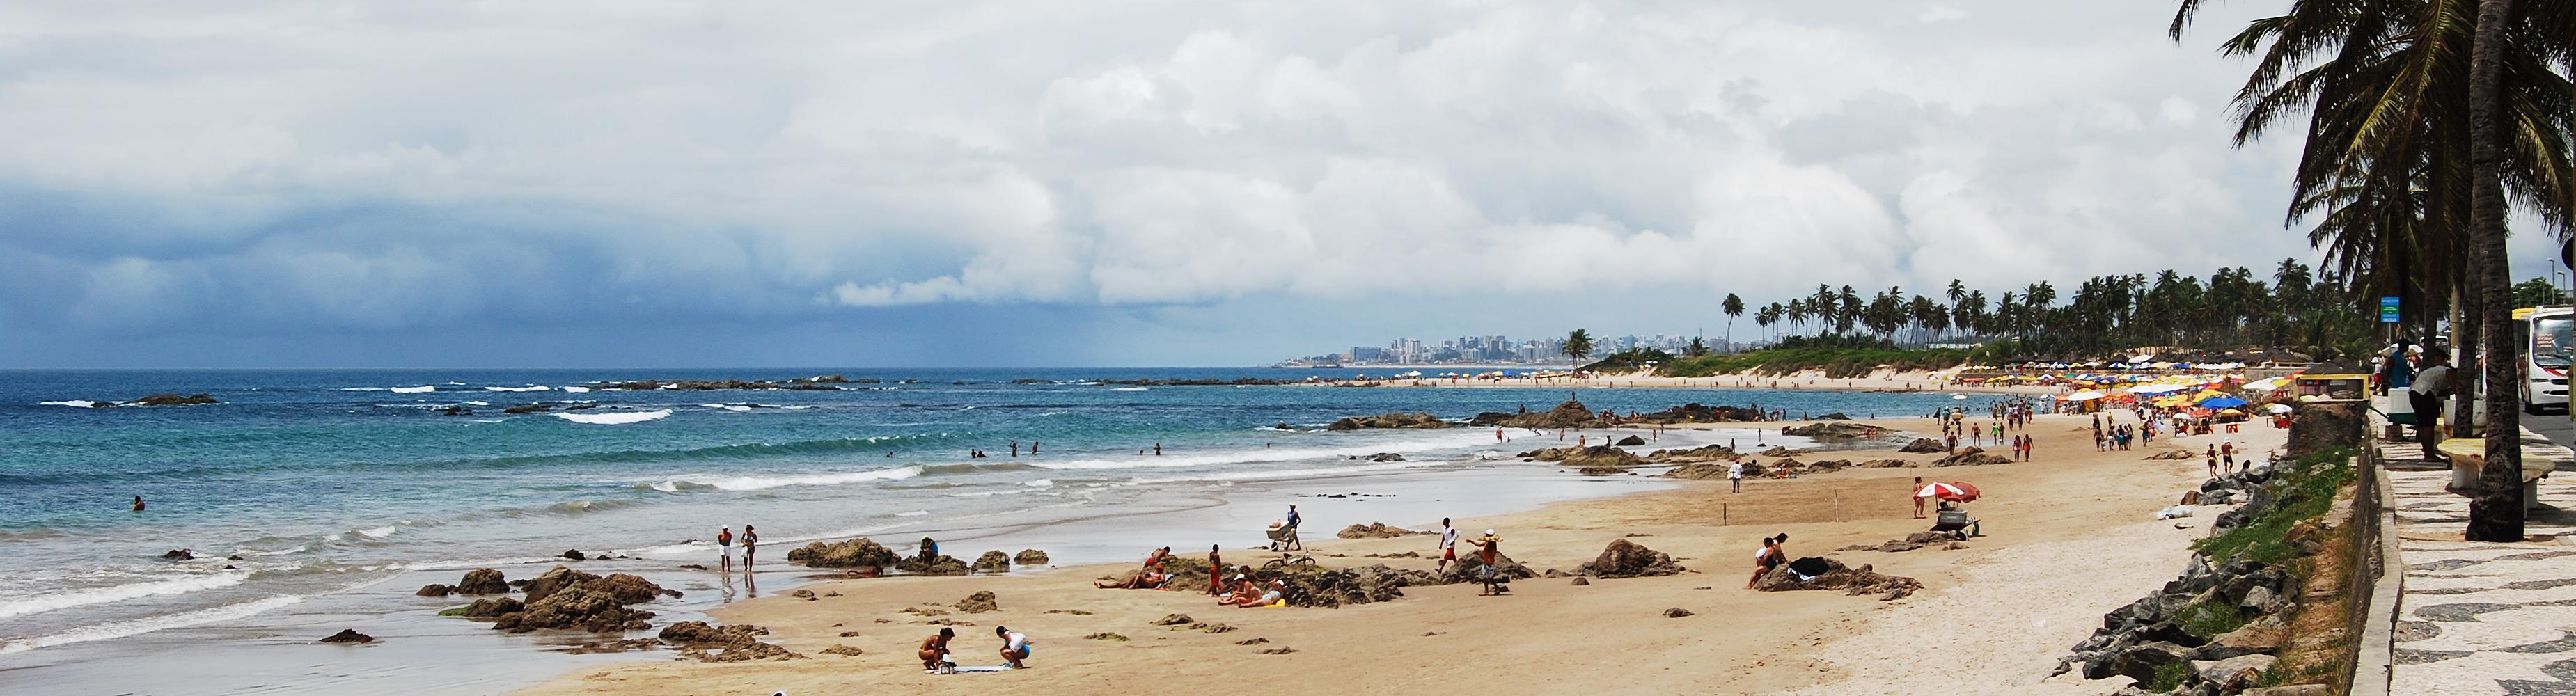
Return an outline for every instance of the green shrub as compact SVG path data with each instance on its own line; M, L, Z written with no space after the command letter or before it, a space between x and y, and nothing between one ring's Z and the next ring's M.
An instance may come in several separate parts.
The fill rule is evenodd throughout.
M2241 628L2248 622L2248 618L2237 608L2222 602L2203 602L2190 603L2177 612L2176 621L2188 633L2204 639L2213 639Z
M2290 528L2298 522L2320 517L2330 508L2336 491L2354 478L2351 462L2356 450L2341 448L2314 453L2277 468L2274 483L2275 500L2271 507L2240 526L2195 541L2193 547L2215 563L2222 563L2233 556L2270 564L2281 564L2298 557L2297 551L2285 538Z
M2195 674L2188 662L2178 662L2158 667L2152 678L2146 682L2145 690L2156 693L2172 692Z

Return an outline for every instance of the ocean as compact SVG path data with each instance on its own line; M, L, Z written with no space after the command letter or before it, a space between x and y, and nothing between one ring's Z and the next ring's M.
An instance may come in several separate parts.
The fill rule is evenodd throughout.
M1259 540L1259 517L1318 490L1401 490L1408 500L1310 502L1309 530L1370 521L1421 526L1444 514L1496 514L1572 497L1619 494L1660 483L1585 479L1508 455L1558 443L1524 431L1499 444L1492 429L1324 432L1338 417L1417 410L1456 420L1484 411L1545 410L1573 393L1594 410L1653 411L1687 402L1901 417L1955 405L1981 409L1995 397L1754 390L1117 385L1097 380L1338 377L1347 371L1268 369L819 369L0 371L0 634L0 691L202 693L324 693L402 678L405 691L491 692L565 668L566 655L462 677L440 661L506 662L572 641L498 636L433 612L456 601L413 597L411 590L487 565L526 578L570 549L637 557L583 567L596 573L625 568L691 592L665 618L758 591L712 577L673 576L682 563L713 563L717 527L759 526L765 570L805 541L872 536L902 551L927 534L964 559L986 549L1046 548L1060 565L1126 558L1164 534L1171 544ZM224 661L302 646L346 623L405 633L430 650L383 645L374 674L305 657L229 675L144 676L120 667L117 658L180 646L234 646ZM780 380L831 374L876 381L829 391L581 391L594 382L649 379ZM1256 500L1259 512L1200 519L1224 529L1120 533L1119 520ZM211 394L217 405L87 408L158 393ZM1659 447L1755 438L1750 427L1664 437ZM504 407L544 401L556 412L504 414ZM1399 453L1403 461L1354 460L1373 453ZM761 577L773 593L795 579ZM164 559L173 549L191 550L194 560Z

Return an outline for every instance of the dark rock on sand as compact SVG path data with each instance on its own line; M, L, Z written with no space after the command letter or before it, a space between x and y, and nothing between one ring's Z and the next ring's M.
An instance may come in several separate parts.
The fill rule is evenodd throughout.
M494 629L518 632L542 628L579 629L600 633L644 629L650 625L645 621L653 616L652 612L624 608L616 595L579 586L557 591L527 605L525 611L502 615L495 620Z
M977 591L953 605L958 610L964 613L980 613L998 610L995 594L989 591Z
M1642 446L1648 443L1642 436L1630 435L1619 440L1613 444L1617 446Z
M1342 431L1365 429L1419 429L1451 427L1455 426L1427 413L1412 413L1392 412L1375 416L1341 418L1327 426L1327 430Z
M455 592L449 585L433 583L422 587L416 592L416 596L429 597L444 597Z
M1697 448L1657 450L1645 456L1645 460L1651 463L1687 463L1725 460L1730 461L1737 459L1738 455L1732 448L1725 445L1708 445Z
M1829 423L1819 423L1803 426L1791 426L1782 428L1780 432L1784 435L1807 437L1819 440L1851 440L1874 436L1882 430L1870 425L1848 422L1833 422Z
M490 568L481 568L466 572L453 589L458 594L469 595L506 593L511 591L501 572Z
M1010 570L1011 561L1009 555L999 550L984 552L971 566L971 572L984 573L1006 573Z
M1595 445L1587 447L1566 447L1548 448L1521 453L1520 458L1556 462L1579 467L1628 467L1646 464L1646 460L1619 448L1606 445Z
M372 636L358 632L353 629L343 629L337 633L319 640L318 642L339 644L354 643L371 643L375 640Z
M1904 453L1938 453L1946 451L1947 447L1942 441L1930 438L1917 438L1897 450Z
M1013 557L1013 563L1024 566L1037 565L1045 565L1049 563L1050 559L1047 553L1041 550L1031 549L1024 549Z
M1402 455L1395 453L1375 453L1364 456L1353 456L1352 459L1369 461L1374 462L1400 462L1405 460Z
M2178 449L2169 449L2143 457L2147 460L2181 460L2192 459L2199 455L2189 451Z
M1418 531L1373 522L1369 524L1353 524L1337 532L1336 537L1345 539L1390 538L1414 535L1430 534L1432 532Z
M1930 466L1936 467L2005 464L2012 463L2013 459L2000 455L1985 453L1981 448L1965 445L1952 454L1931 462Z
M1578 575L1573 577L1570 584L1577 586L1585 586L1591 584L1589 579L1586 577Z
M967 575L970 571L968 564L951 556L941 555L927 562L915 557L906 557L896 560L895 565L898 569L906 572L924 575Z
M833 646L819 651L822 654L836 655L840 656L855 657L862 655L864 650L844 644L837 644Z
M1600 425L1597 415L1578 401L1569 400L1543 413L1520 412L1516 413L1485 412L1480 414L1469 422L1474 425L1520 428L1548 429L1594 427Z
M1168 614L1164 617L1150 623L1154 625L1160 625L1165 626L1189 624L1194 622L1193 618L1185 614Z
M2117 674L2141 681L2153 680L2158 669L2168 665L2186 663L2190 658L2190 649L2168 642L2152 642L2133 646L2119 652L2111 661L2112 670Z
M1758 591L1787 591L1839 589L1850 595L1878 595L1882 602L1902 598L1921 588L1921 584L1912 578L1874 573L1872 566L1865 564L1857 568L1850 568L1838 561L1819 557L1826 571L1808 580L1799 580L1788 565L1777 567L1760 577L1754 585Z
M1910 466L1908 461L1896 459L1877 459L1860 462L1854 466L1862 468L1896 468Z
M1622 538L1611 541L1597 558L1580 566L1576 572L1604 578L1618 578L1673 575L1685 571L1683 567L1672 560L1670 556Z
M1629 470L1613 466L1586 466L1577 470L1577 475L1590 476L1610 476L1630 474Z
M587 582L600 579L598 575L570 569L562 565L558 565L530 579L523 587L527 595L527 601L532 604L562 590Z
M525 611L525 605L516 598L506 597L480 599L465 607L461 615L470 618L493 618L508 614Z
M1681 465L1665 472L1663 476L1667 477L1694 480L1721 479L1728 477L1729 465L1723 464L1694 463Z
M787 555L787 561L817 568L830 567L855 567L878 568L897 565L898 559L894 553L871 539L857 538L834 543L813 542L801 548L790 550Z
M1669 608L1662 613L1666 618L1680 618L1694 615L1694 612L1676 607L1674 608Z

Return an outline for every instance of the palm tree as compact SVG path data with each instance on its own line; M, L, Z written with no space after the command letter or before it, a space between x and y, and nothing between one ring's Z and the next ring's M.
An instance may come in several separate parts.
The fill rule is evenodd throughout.
M1743 314L1745 307L1743 301L1734 293L1727 293L1721 304L1721 309L1729 318L1725 342L1726 350L1732 352L1731 331L1732 321Z
M2502 183L2505 155L2500 77L2504 43L2513 0L2482 0L2479 4L2469 81L2472 159L2470 229L2476 263L2472 270L2480 288L2479 306L2489 353L2484 361L2488 418L2480 492L2473 498L2467 540L2523 542L2525 534L2521 479L2518 390L2496 387L2519 379L2521 346L2510 323L2512 307L2506 241L2507 202Z
M1766 336L1770 336L1767 330L1781 319L1785 311L1782 303L1774 302L1757 311L1755 320L1758 327L1765 329Z
M1594 349L1593 342L1586 330L1578 328L1570 332L1562 347L1562 353L1574 359L1579 366Z
M1865 304L1850 285L1843 285L1836 298L1838 310L1834 315L1834 327L1836 332L1848 333L1854 324L1864 318Z

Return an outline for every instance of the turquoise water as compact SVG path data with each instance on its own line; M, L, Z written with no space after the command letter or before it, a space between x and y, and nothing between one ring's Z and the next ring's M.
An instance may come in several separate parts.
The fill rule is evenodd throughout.
M757 524L775 559L801 541L878 533L890 539L1171 508L1175 499L1252 483L1531 467L1501 455L1528 448L1480 429L1332 433L1319 427L1340 416L1423 410L1446 418L1555 405L1569 390L1104 385L1087 380L1335 376L1337 371L1259 369L804 370L26 371L0 373L0 567L0 664L70 646L159 630L245 622L282 606L352 593L407 594L415 577L481 566L538 565L567 548L641 556L668 568L680 559L712 560L710 539L719 525ZM1582 389L1577 395L1592 408L1648 412L1687 402L1908 417L1953 404L1981 408L1989 397L1754 390ZM825 374L881 380L833 391L565 391L562 387L631 379L784 379ZM208 393L224 403L198 406L82 408L75 401L130 399L160 392ZM502 414L503 407L536 401L588 406L555 414ZM1011 441L1042 443L1038 455L1010 456ZM1402 463L1351 460L1377 451L1405 454ZM165 561L161 554L191 548L198 560ZM150 503L143 514L126 509L137 494Z

